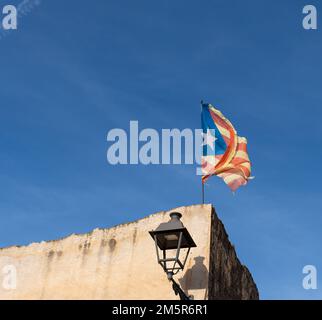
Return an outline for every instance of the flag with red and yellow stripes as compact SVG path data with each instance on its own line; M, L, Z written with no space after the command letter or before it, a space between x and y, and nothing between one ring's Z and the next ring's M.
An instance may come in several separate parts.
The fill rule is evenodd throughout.
M251 165L247 151L247 142L246 138L238 136L236 131L228 119L226 119L222 113L211 105L202 103L202 113L201 117L203 133L202 167L202 182L204 183L211 175L216 175L222 178L232 191L235 191L238 187L247 183L250 178L251 170Z

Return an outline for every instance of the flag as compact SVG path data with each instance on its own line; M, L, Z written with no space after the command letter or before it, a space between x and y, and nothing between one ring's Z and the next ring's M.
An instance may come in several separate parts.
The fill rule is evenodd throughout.
M250 178L251 170L251 165L247 151L247 142L246 138L238 136L236 131L230 121L224 117L222 113L211 105L202 103L202 112L201 116L203 136L202 155L202 184L210 177L214 175L218 176L223 179L232 191L236 190L242 185L246 185Z

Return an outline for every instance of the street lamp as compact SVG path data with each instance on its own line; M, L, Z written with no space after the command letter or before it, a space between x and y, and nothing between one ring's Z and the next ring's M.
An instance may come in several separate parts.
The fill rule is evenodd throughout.
M171 281L173 289L176 295L179 295L181 300L191 300L185 294L177 283L173 280L173 275L177 274L181 270L183 270L185 265L191 248L196 246L196 245L188 231L180 220L182 216L179 212L172 212L170 215L170 219L167 223L162 223L154 230L149 232L155 242L157 258L158 262L166 273L169 281ZM187 249L185 253L182 249Z

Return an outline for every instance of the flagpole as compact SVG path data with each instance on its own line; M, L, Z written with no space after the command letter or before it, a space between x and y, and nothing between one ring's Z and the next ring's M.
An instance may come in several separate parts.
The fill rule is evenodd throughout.
M204 204L204 184L201 178L202 190L202 204ZM200 103L201 103L201 114L202 112L203 103L204 103L202 99ZM202 147L203 149L203 146Z
M202 204L204 204L204 184L202 181Z

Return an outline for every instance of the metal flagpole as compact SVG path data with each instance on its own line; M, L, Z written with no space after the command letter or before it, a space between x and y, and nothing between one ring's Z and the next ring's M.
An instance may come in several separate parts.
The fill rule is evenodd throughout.
M202 191L202 204L204 204L204 184L202 180L202 179L201 177ZM203 103L204 103L202 99L201 102L201 114L202 116L202 111ZM202 156L203 154L203 144L202 146ZM201 124L202 126L202 123ZM202 175L201 176L202 178Z
M202 204L204 204L204 184L202 181Z

